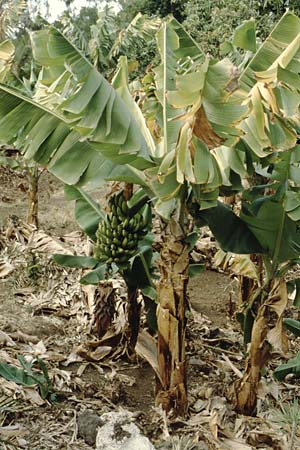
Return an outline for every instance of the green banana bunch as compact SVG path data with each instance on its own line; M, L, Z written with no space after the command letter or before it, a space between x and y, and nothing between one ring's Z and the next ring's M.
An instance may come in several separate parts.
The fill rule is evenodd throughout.
M122 192L112 196L109 201L110 213L106 215L105 219L100 222L96 233L97 241L94 254L95 258L105 262L109 265L115 263L120 266L126 267L130 258L137 253L139 241L147 234L147 227L143 215L138 211L131 217L130 210Z

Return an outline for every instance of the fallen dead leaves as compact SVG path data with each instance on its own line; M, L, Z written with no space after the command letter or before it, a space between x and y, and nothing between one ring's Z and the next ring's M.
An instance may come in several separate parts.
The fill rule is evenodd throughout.
M167 449L173 435L173 448L181 449L185 442L190 442L190 448L251 450L257 448L264 449L287 450L289 441L288 429L274 422L272 418L279 402L288 402L300 394L298 384L276 383L269 375L262 378L259 391L258 418L243 417L234 413L226 397L226 388L236 379L242 376L244 356L240 333L230 322L225 330L215 326L205 317L199 313L194 312L189 320L187 353L190 361L189 376L189 395L190 409L188 419L171 420L153 406L153 394L146 399L146 391L152 393L156 361L155 338L145 330L141 331L137 346L138 362L145 358L154 370L144 379L140 379L141 365L126 364L119 358L125 355L122 346L122 330L126 324L124 310L124 287L119 280L113 280L113 287L117 293L116 307L118 312L108 332L99 339L93 328L96 288L87 286L83 287L79 283L80 274L78 270L61 268L51 261L51 251L84 254L89 246L80 233L72 233L58 240L27 226L15 219L0 237L1 244L0 261L0 282L3 289L0 293L0 361L19 367L18 355L22 355L27 361L33 362L38 358L45 362L56 400L42 397L37 384L32 386L25 386L0 377L0 448L7 449L17 448L34 450L66 448L71 450L92 449L78 434L78 415L87 409L103 413L117 410L121 407L134 409L141 408L133 405L141 401L142 407L140 425L158 448ZM32 255L37 255L34 263L36 279L28 277L28 264L32 263Z

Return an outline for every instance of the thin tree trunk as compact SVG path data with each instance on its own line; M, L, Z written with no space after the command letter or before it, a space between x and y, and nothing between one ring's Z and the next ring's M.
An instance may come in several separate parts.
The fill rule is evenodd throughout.
M38 167L29 168L27 177L29 185L28 198L27 221L28 225L29 223L38 227L38 188L39 176Z
M113 286L111 280L105 280L100 283L95 292L94 299L95 303L94 306L93 317L93 321L92 325L96 325L97 334L99 338L103 337L108 330L111 326L116 313L115 305L116 301L116 290Z
M132 280L125 275L125 279L127 287L128 298L127 309L127 313L128 327L126 333L127 345L127 349L129 356L134 354L140 327L141 304L138 300L139 290L136 286L132 285ZM126 201L130 200L133 194L133 183L124 183L124 189L123 194Z
M239 306L244 306L248 304L254 292L257 288L257 281L253 279L243 275L239 275L238 280L239 278Z
M127 316L128 321L127 338L128 351L129 355L134 354L136 344L139 332L140 324L141 308L141 304L138 300L139 291L136 287L132 287L129 285L127 285L128 293Z
M250 256L251 261L255 264L257 273L258 275L258 279L249 278L243 275L239 276L239 306L242 310L243 319L241 323L244 335L244 343L245 347L251 342L251 338L254 321L256 315L259 307L263 303L262 298L263 292L262 288L264 281L264 270L262 256L254 254Z
M189 265L189 248L185 241L186 233L180 225L171 219L165 229L162 237L163 241L163 246L161 250L159 265L160 269L160 280L158 284L158 296L159 304L157 310L158 336L158 363L160 379L157 379L156 394L156 404L161 405L165 411L173 410L175 414L185 416L188 404L187 399L187 394L185 340L186 319L185 314L187 302L188 271Z
M253 326L249 353L246 360L244 374L242 378L234 383L231 395L234 407L237 412L246 415L255 415L256 411L258 386L261 378L261 371L267 364L271 356L271 349L284 352L287 352L287 338L282 325L282 317L287 304L287 295L285 282L281 279L273 279L263 290L260 299L260 303Z

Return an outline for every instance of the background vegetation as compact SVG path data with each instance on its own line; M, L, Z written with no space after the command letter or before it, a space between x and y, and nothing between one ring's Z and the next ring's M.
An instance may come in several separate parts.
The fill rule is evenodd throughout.
M274 25L288 8L300 15L300 5L298 0L203 0L166 0L162 1L152 0L120 0L116 2L108 1L106 7L97 0L90 0L79 10L74 9L72 0L65 0L65 11L55 22L55 26L66 33L70 40L92 60L99 65L99 69L110 74L117 61L117 57L125 53L129 61L139 61L138 73L135 69L134 75L145 72L149 64L156 65L157 61L153 43L149 39L141 45L135 40L131 40L111 61L107 61L107 56L116 39L120 39L122 34L137 14L142 13L150 18L157 17L163 18L171 14L183 25L204 51L216 56L220 55L220 48L221 44L231 39L234 29L244 21L254 17L256 22L257 36L258 40L263 40L270 32ZM39 29L43 22L38 14L49 11L49 2L45 0L37 0L31 4L25 1L11 0L1 0L0 5L1 14L0 25L0 38L6 37L13 38L17 51L14 73L21 77L29 76L31 68L31 54L26 31ZM99 55L94 49L99 43L103 54Z

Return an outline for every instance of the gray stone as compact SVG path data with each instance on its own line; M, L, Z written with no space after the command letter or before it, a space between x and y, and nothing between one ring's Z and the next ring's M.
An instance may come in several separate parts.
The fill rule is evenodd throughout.
M100 418L103 424L98 430L96 441L96 450L155 450L154 446L151 443L148 438L142 435L138 427L132 422L133 418L133 414L127 411L122 412L113 412L102 414Z
M87 410L78 415L77 423L78 429L78 436L84 439L86 443L92 446L95 444L97 435L98 427L103 425L101 418L91 410Z

